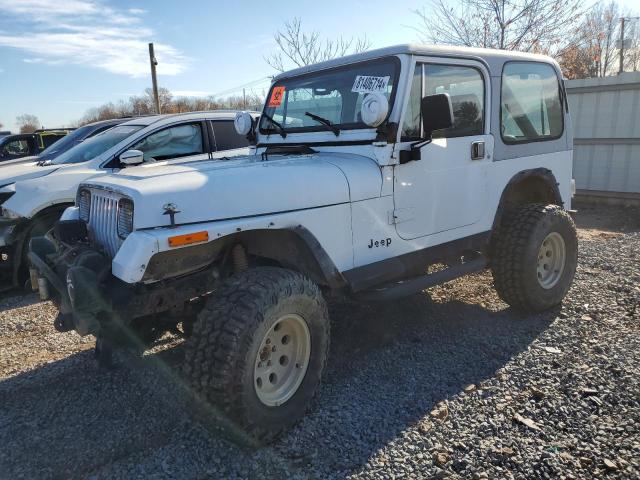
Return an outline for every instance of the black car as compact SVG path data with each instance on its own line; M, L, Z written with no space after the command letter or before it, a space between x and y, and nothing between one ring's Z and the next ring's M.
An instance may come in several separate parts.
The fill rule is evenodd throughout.
M16 135L10 135L0 138L0 162L17 158L27 157L37 155L74 130L70 128L65 129L45 130L37 130L32 133L23 133Z
M0 138L0 162L14 159L29 160L33 161L37 160L44 161L53 159L80 143L84 140L131 119L131 117L106 120L92 123L76 129L37 131L31 134L12 135Z
M54 160L53 159L77 145L86 139L94 136L124 122L131 120L130 117L100 121L88 124L78 128L60 140L56 142L44 150L39 154L37 159L40 161Z

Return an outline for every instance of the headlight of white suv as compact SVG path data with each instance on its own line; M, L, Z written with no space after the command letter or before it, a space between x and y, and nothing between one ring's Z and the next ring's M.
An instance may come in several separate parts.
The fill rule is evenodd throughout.
M118 201L117 230L118 236L123 239L127 237L133 230L133 224L134 206L132 200L126 198L122 198Z

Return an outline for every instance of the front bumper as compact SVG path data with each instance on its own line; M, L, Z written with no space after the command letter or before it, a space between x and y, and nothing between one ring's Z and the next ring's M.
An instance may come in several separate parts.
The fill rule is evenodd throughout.
M215 278L208 269L151 285L125 283L111 273L111 261L103 254L92 247L86 240L86 236L80 235L82 239L69 243L39 237L32 239L28 256L38 280L39 287L47 290L60 312L54 324L58 331L76 330L80 335L93 335L109 338L117 342L128 335L129 327L135 319L152 315L179 311L192 299L211 291L214 287ZM59 222L54 231L54 237L60 238L59 226L66 222ZM79 221L73 221L74 227L79 225Z

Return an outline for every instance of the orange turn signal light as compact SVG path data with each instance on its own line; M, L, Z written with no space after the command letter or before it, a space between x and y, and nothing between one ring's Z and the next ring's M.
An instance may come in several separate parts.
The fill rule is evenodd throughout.
M174 247L187 245L202 242L208 241L209 237L207 230L193 233L169 237L168 241L170 247Z

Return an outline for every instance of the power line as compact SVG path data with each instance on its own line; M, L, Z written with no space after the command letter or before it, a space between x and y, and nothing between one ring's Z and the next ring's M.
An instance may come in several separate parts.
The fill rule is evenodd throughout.
M253 86L259 85L259 84L272 79L272 76L265 76L247 83L231 88L225 90L211 95L213 97L218 97L222 96L239 91L240 91L244 88L249 88Z

